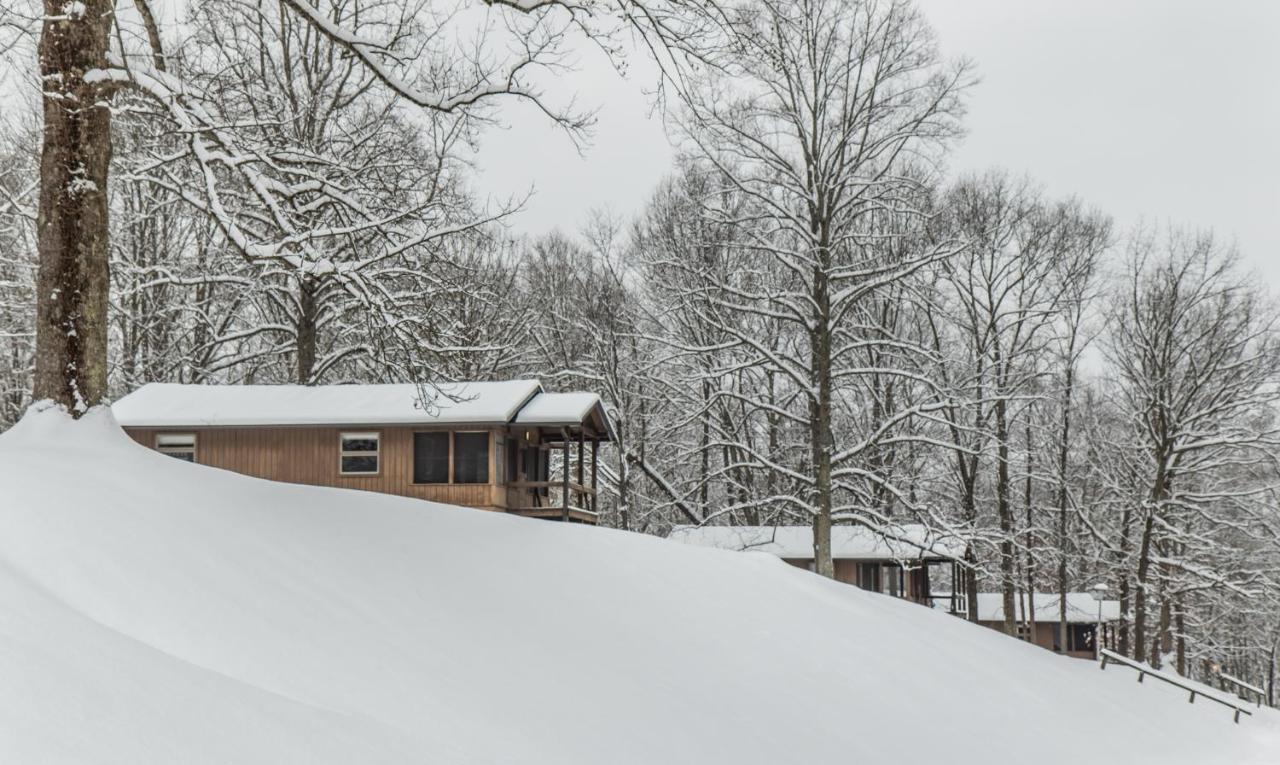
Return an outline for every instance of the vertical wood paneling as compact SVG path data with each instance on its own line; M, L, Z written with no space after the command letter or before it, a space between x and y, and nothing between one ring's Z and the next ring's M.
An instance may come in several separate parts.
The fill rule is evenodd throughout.
M433 429L397 426L380 428L358 427L344 428L328 427L190 428L126 428L126 432L137 442L149 448L154 448L156 433L161 432L195 432L197 436L197 463L267 479L302 484L373 491L446 503L496 510L505 509L505 489L495 485L496 472L495 435L490 433L490 484L413 485L413 433ZM376 431L381 434L379 474L374 475L341 475L339 461L341 432ZM449 464L449 476L453 475L452 457Z

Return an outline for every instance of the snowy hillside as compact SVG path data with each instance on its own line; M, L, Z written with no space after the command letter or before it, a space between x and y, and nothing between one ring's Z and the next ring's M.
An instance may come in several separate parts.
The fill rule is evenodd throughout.
M1034 752L1036 763L1275 763L1280 755L1280 729L1269 711L1234 726L1227 711L1154 683L1137 684L1132 672L1062 658L928 609L825 581L766 556L697 548L627 533L523 519L379 495L273 484L173 460L134 445L102 410L77 423L45 410L0 437L0 761L24 763L623 763L1012 762Z

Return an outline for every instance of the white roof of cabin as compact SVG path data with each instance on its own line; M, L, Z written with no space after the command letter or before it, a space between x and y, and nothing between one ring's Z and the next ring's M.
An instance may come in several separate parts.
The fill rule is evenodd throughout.
M536 379L498 382L469 382L435 386L400 384L307 386L289 385L196 385L153 383L142 387L112 405L113 415L122 426L149 427L423 424L509 424L526 403L543 393Z
M515 420L518 424L541 425L575 425L583 421L591 411L601 403L600 398L597 394L585 392L573 392L569 393L542 393L536 396L518 412Z
M831 531L832 559L875 560L910 560L925 557L958 557L963 554L964 543L956 537L943 538L919 524L902 524L888 527L881 533L862 526L834 526ZM813 541L812 528L808 526L686 526L674 528L669 538L686 544L740 551L761 551L786 559L813 559Z
M1067 592L1067 622L1072 623L1096 623L1099 614L1098 604L1089 592ZM1005 620L1002 593L978 593L978 621L1001 622ZM1059 595L1055 593L1035 593L1034 598L1036 622L1057 622L1059 618ZM1119 600L1102 600L1102 621L1107 622L1118 620L1120 616ZM1025 592L1015 595L1015 621L1025 621L1024 610L1027 605Z

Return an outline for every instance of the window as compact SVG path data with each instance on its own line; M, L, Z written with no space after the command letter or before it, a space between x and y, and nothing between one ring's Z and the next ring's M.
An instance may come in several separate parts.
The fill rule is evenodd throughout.
M340 473L345 474L377 474L379 470L379 450L380 434L376 432L361 432L357 433L340 433Z
M460 484L482 484L489 482L489 432L455 432L454 437L454 482Z
M184 461L194 463L196 459L196 435L192 433L161 433L156 435L156 449L160 452Z
M449 432L421 432L414 434L414 483L424 484L431 483L449 483Z

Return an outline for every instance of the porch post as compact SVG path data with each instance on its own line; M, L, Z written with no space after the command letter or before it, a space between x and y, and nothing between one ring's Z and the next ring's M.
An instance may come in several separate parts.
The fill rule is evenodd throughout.
M583 463L584 455L584 434L583 429L580 429L577 447L577 484L581 487L585 488L584 477L584 467ZM578 505L580 509L585 509L586 505L586 497L585 492L578 496Z
M591 511L594 513L598 512L598 494L597 471L598 455L599 439L593 435L592 444L591 471L591 484L592 494L590 499Z
M563 475L562 484L562 521L569 521L569 504L570 464L569 435L567 429L561 428L562 444Z

